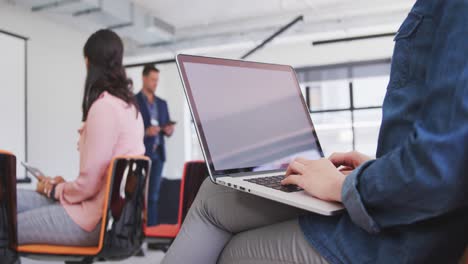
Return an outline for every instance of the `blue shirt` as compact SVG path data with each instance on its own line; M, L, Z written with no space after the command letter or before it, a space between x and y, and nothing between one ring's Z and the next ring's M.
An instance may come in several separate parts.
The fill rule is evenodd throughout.
M396 35L390 80L383 106L383 115L377 150L376 159L365 163L346 178L342 191L342 196L347 212L334 218L311 214L300 218L300 224L306 238L315 249L331 263L457 263L468 243L468 0L418 0Z

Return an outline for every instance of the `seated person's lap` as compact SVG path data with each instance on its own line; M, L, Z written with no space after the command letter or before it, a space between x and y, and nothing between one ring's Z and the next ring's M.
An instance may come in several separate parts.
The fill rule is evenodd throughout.
M87 232L77 225L68 215L63 206L31 190L18 190L17 196L18 204L18 215L17 219L18 225L18 242L20 245L31 244L43 244L67 246L96 246L98 242L100 233L100 223L92 232Z
M219 185L213 184L208 178L203 184L184 222L181 230L162 263L184 263L190 261L194 263L214 263L219 258L220 263L239 263L240 259L246 263L259 263L261 258L270 263L289 261L293 263L319 263L326 263L306 241L300 229L297 217L306 213L305 211L286 205L246 193L241 192Z
M194 208L189 211L189 216L195 210L209 218L221 228L233 234L258 227L285 221L290 220L307 213L306 211L257 196L242 192L223 186L212 183L208 177L202 185L193 206Z
M324 264L328 262L313 249L305 239L300 227L297 219L255 229L240 233L234 236L226 246L223 251L218 262L219 264L240 263L244 264L251 263L259 264L300 263Z

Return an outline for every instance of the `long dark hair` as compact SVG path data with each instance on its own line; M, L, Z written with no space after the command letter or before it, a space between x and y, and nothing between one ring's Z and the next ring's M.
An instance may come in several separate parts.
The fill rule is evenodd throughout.
M130 106L134 105L138 116L138 108L132 91L129 89L128 80L122 63L124 50L122 41L117 34L110 30L103 29L96 32L89 37L84 47L84 55L88 60L88 67L82 105L82 122L86 121L90 107L99 97L102 92L106 91L116 97L120 98Z

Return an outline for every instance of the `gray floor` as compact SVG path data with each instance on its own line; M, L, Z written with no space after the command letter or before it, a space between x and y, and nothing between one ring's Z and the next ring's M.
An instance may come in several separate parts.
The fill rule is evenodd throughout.
M108 262L95 262L98 263L121 264L159 264L165 254L161 251L148 251L145 244L143 248L145 253L145 257L133 257L128 259L124 261ZM38 261L25 258L21 258L21 264L37 264L52 263L50 262L52 261ZM64 263L62 262L52 262L53 263Z

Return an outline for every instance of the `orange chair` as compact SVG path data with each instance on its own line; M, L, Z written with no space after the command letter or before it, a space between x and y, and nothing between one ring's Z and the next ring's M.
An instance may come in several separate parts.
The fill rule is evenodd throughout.
M17 246L17 242L16 229L17 231L16 220L16 157L11 153L0 150L0 215L7 216L2 219L0 219L0 263L10 264L18 262L16 250ZM5 235L1 238L1 234ZM15 213L8 213L13 212Z
M185 163L180 186L178 219L176 224L162 224L151 227L145 227L144 230L147 242L152 244L152 249L162 249L165 253L177 235L188 211L195 198L200 186L208 175L208 170L204 161L191 161Z
M22 256L35 259L46 260L61 260L67 263L92 263L95 259L104 260L116 260L128 258L136 253L140 248L144 238L143 227L144 219L143 215L146 197L146 187L151 164L148 158L141 156L129 156L127 157L117 157L113 159L107 173L107 179L105 187L106 191L106 196L102 218L102 225L98 245L91 247L48 245L44 244L30 245L21 245L16 247L17 252ZM9 210L8 214L14 226L16 223L16 206ZM16 202L16 186L10 189L11 196ZM10 237L12 246L16 244L16 229L14 229L14 235ZM16 175L10 169L8 178L16 179Z

